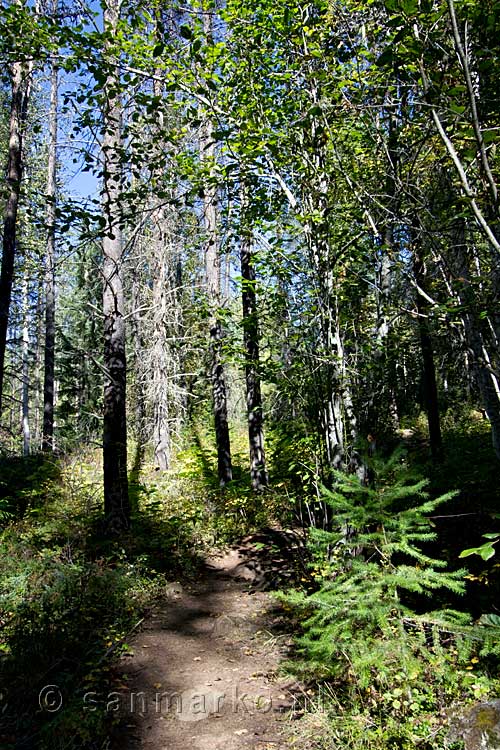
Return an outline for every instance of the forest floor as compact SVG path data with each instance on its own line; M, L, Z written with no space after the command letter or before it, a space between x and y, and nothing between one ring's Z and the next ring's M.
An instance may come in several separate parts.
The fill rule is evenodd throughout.
M261 537L250 537L236 548L208 557L195 582L169 584L164 598L152 610L135 637L130 640L131 654L123 654L117 667L121 689L121 722L114 746L130 750L241 750L281 750L289 746L290 722L301 715L299 705L305 693L295 680L279 674L280 662L290 654L291 640L286 614L276 600L265 591L267 576L258 560L262 560L263 545Z
M387 689L352 692L358 676L349 671L340 680L330 681L291 646L294 637L303 632L304 611L285 598L283 607L269 591L315 592L323 574L322 557L316 558L297 516L296 497L309 497L286 472L291 451L272 467L275 484L258 503L245 478L246 444L241 434L241 459L235 465L235 481L221 494L216 473L216 457L204 433L196 445L178 453L173 470L159 473L148 459L130 474L130 491L134 509L133 529L117 541L102 536L102 475L96 450L48 462L43 456L4 459L0 464L0 713L0 745L8 750L73 748L143 750L322 750L333 747L379 750L422 737L445 732L444 708L498 695L496 661L451 650L435 674L428 667L434 656L419 653L417 698L401 721L399 655L411 633L403 632L403 642L391 630L380 644L397 656L380 670ZM444 463L434 468L429 461L424 429L419 423L404 435L412 469L429 479L432 498L458 487L461 492L431 518L439 537L427 546L427 553L448 561L452 569L466 564L467 599L446 593L433 597L433 605L468 611L475 622L486 614L492 627L499 623L500 573L499 558L459 557L461 550L484 542L482 535L498 532L499 485L495 480L490 436L478 418L447 431ZM307 679L307 685L299 685L285 670ZM361 630L355 643L364 642Z

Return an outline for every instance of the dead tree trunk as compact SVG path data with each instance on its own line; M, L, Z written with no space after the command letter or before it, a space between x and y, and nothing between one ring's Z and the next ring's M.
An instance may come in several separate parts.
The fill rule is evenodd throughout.
M30 350L29 323L29 288L28 269L25 267L22 292L22 386L21 409L21 423L23 439L23 456L29 456L31 451L30 412L30 364L29 360Z
M173 363L168 339L171 328L170 314L174 314L169 305L170 299L169 289L172 285L168 267L169 263L164 212L160 207L155 216L156 223L153 241L154 247L154 266L155 273L152 292L152 304L153 314L151 374L153 393L153 422L155 459L160 470L164 471L170 468L172 447L170 403L169 380L173 374Z
M136 445L133 471L138 472L141 467L144 455L144 447L146 431L146 409L144 367L144 345L142 325L142 317L140 309L142 300L140 292L142 279L139 271L137 268L132 278L132 290L131 301L134 312L130 322L131 338L133 342L134 396L133 400L134 408L134 432L136 440Z
M56 173L58 118L58 71L55 61L52 61L49 124L49 140L47 182L47 241L45 263L45 283L46 287L45 308L45 344L44 367L43 401L44 405L43 416L42 449L49 452L53 451L54 447L53 437L54 427L54 383L55 361L55 249L56 195ZM57 8L57 0L53 4L54 15Z
M399 134L396 115L393 109L389 107L388 118L386 196L380 236L381 244L377 259L377 290L376 294L377 310L375 361L374 371L376 380L374 390L383 390L377 396L377 400L382 403L382 409L376 422L376 429L380 430L388 423L395 433L399 427L399 422L395 390L397 381L395 369L395 361L390 319L393 267L393 259L398 255L395 240L395 230L398 217L400 200L398 195L399 169ZM392 95L388 92L389 104L392 104ZM397 80L397 71L394 76Z
M174 406L171 386L175 369L174 356L170 340L176 333L173 320L175 316L175 294L172 307L172 288L176 286L172 278L173 253L171 246L174 232L168 221L168 213L164 205L158 205L153 212L152 261L154 272L154 278L152 288L152 304L153 316L151 356L150 364L153 414L153 432L155 459L159 469L165 471L170 468L172 457L172 427ZM160 100L164 92L160 80L155 80L153 87L155 96ZM164 127L164 116L161 110L158 115L158 127L161 134ZM158 42L162 43L159 23L157 29ZM155 177L161 182L161 168ZM162 75L158 70L158 79Z

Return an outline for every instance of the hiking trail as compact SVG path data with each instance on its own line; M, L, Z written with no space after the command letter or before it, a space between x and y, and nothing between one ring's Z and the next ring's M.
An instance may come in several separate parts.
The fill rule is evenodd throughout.
M291 746L285 741L292 721L300 715L298 697L304 692L294 679L280 675L278 669L281 661L289 655L291 647L290 626L279 603L264 590L270 572L285 569L276 540L281 538L276 532L272 543L257 541L258 536L250 537L237 548L208 557L196 581L167 585L165 597L150 613L141 630L130 641L131 653L122 655L117 668L125 697L121 705L122 718L115 748L127 750L282 750ZM283 549L289 544L289 538L283 536Z

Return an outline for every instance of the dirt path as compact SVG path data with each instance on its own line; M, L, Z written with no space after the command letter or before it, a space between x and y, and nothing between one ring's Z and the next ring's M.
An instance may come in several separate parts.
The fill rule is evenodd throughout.
M277 675L279 661L289 653L290 638L283 630L284 620L282 611L269 594L256 588L255 569L241 551L233 550L225 555L209 559L198 581L184 587L174 584L168 587L165 602L158 606L131 643L133 655L123 657L121 662L122 682L128 697L122 708L123 719L117 746L124 750L264 750L282 750L289 746L286 742L287 727L295 714L294 696L298 687L290 680Z

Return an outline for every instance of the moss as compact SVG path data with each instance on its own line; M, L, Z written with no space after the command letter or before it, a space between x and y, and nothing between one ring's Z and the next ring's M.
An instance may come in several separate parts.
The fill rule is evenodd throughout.
M455 717L449 739L456 740L464 740L466 750L498 750L500 746L500 700L492 700L492 701L475 704L468 708L466 712Z

